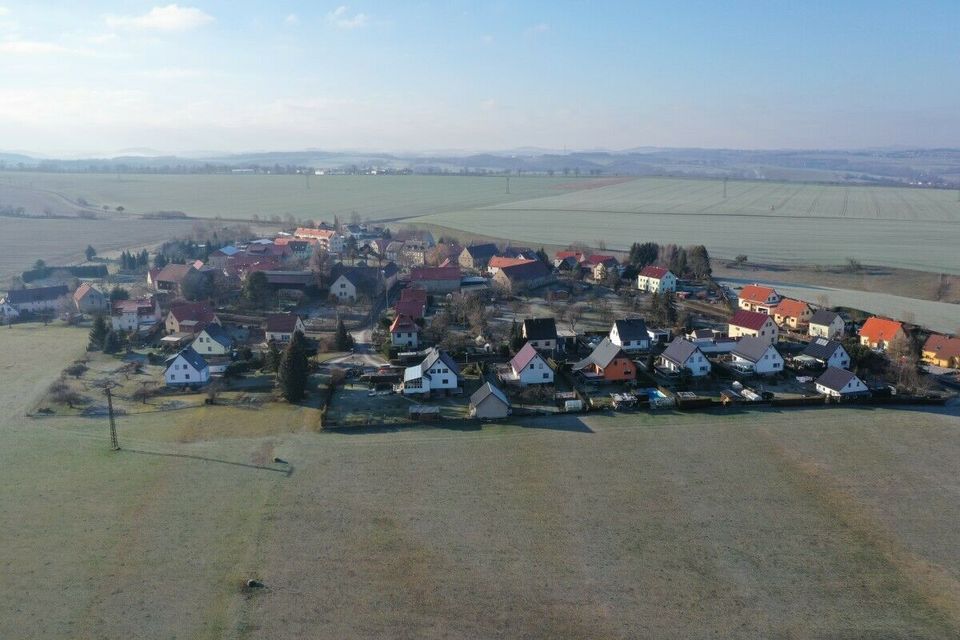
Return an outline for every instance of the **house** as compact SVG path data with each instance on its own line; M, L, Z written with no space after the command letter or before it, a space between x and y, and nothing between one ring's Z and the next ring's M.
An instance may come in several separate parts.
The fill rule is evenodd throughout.
M162 268L157 274L154 279L154 285L157 291L165 291L169 292L180 293L182 284L188 275L196 271L192 265L171 263Z
M584 255L582 252L571 250L563 250L555 252L555 261L565 261L571 258L577 265L584 259Z
M509 258L515 258L529 260L534 260L539 259L537 252L529 247L521 247L507 245L500 254L501 256Z
M851 361L850 356L846 350L839 341L822 337L817 337L812 340L806 346L797 359L804 361L812 362L823 367L832 367L846 369L850 368Z
M503 379L522 386L544 384L554 384L554 371L548 362L528 341L509 362L509 370Z
M316 274L310 271L297 271L266 269L260 267L260 265L255 265L248 271L248 275L256 271L263 271L267 285L274 290L286 289L295 290L304 290L309 287L316 284L317 279Z
M161 311L156 299L152 296L128 300L121 300L113 302L111 316L111 326L114 331L124 331L136 333L145 333L151 331L162 319Z
M538 260L500 268L492 279L507 291L515 293L529 290L544 286L554 281L552 270Z
M822 337L830 339L837 339L843 337L845 324L841 316L834 312L821 309L814 313L809 320L808 329L808 335L815 337Z
M267 342L274 342L285 343L291 340L295 332L305 333L305 326L299 315L292 313L283 313L279 314L271 314L267 316L265 324L265 338Z
M405 395L429 394L434 391L442 391L455 389L459 387L459 368L449 354L434 347L427 350L425 359L419 364L405 369L403 382L399 385L397 390Z
M430 248L426 243L420 240L411 239L404 242L399 256L399 260L406 265L410 266L415 265L422 265L426 264L427 254Z
M391 261L395 262L400 260L403 247L403 242L394 240L388 243L384 251L385 258Z
M298 239L317 240L317 246L328 252L337 254L342 253L344 246L344 238L335 230L331 228L312 228L298 227L294 233L294 237Z
M743 287L738 297L738 305L740 309L748 311L763 313L769 315L781 300L780 294L773 288L764 286L757 284L751 284Z
M696 377L707 376L711 371L712 365L697 345L680 337L674 339L658 357L656 362L656 366L669 372L678 373L687 370L691 376Z
M191 346L195 351L205 356L225 356L231 354L233 347L233 341L229 334L218 323L209 323L198 333Z
M72 298L78 312L88 314L99 314L108 312L110 309L110 304L109 297L98 289L87 283L82 283L73 293Z
M937 334L931 334L924 344L921 350L921 357L922 361L936 366L948 368L960 368L960 338Z
M534 349L553 352L557 347L557 332L555 318L528 318L523 320L521 327L521 335Z
M208 257L208 264L218 269L223 269L226 265L230 257L235 255L240 252L240 249L231 245L229 245L212 252ZM148 273L148 284L154 285L151 280L150 273ZM155 270L154 277L160 270Z
M372 267L346 266L338 265L332 270L331 277L333 281L330 287L330 295L341 301L351 300L355 301L362 296L372 298L382 290L378 269Z
M395 306L396 315L404 315L416 320L424 317L427 307L427 291L424 289L412 287L401 289L399 299Z
M896 339L904 339L906 335L901 322L874 316L868 319L859 330L860 342L861 344L877 350L885 350L889 347L890 343Z
M169 333L197 333L209 323L220 323L211 306L204 302L194 302L192 303L180 303L172 305L165 319L165 330Z
M579 372L589 379L601 380L607 382L624 382L636 379L636 369L634 364L621 348L610 341L609 337L605 337L588 357L573 365L573 371Z
M869 394L869 390L863 381L850 371L834 367L830 367L817 378L815 385L817 392L830 397L840 397Z
M651 265L642 268L637 277L637 286L640 291L644 291L652 293L659 292L675 292L677 288L677 278L672 272L665 268Z
M487 267L488 271L492 274L494 274L500 269L504 267L514 266L519 264L523 264L534 261L529 259L500 256L493 256L489 261Z
M730 338L747 337L762 337L772 344L778 342L779 330L773 317L761 312L741 310L736 312L728 324L728 334Z
M459 255L458 260L459 265L463 268L479 271L486 269L491 258L497 254L499 250L495 244L491 243L484 243L469 246L464 248Z
M210 369L204 358L191 347L188 347L167 359L165 363L164 379L168 386L200 386L210 381Z
M775 321L779 326L797 330L805 328L814 314L810 307L806 302L787 298L783 298L773 310L773 314Z
M493 419L504 418L510 415L511 411L510 403L503 392L489 382L485 382L476 392L471 395L469 405L469 413L471 417L479 419Z
M761 337L743 337L734 348L731 353L731 361L733 369L755 373L759 375L767 375L782 372L784 367L784 360L774 345L765 338Z
M419 333L419 327L410 316L404 315L397 315L391 324L389 330L391 337L391 344L395 347L407 347L416 349L418 345Z
M639 318L616 320L613 325L609 333L609 337L612 342L628 353L648 350L650 346L650 339L645 321Z
M10 322L19 317L19 311L7 302L5 299L0 299L0 321Z
M20 314L26 312L37 312L58 310L61 298L71 293L66 285L55 285L57 286L40 287L28 289L19 289L9 291L6 297L2 299L0 303L5 303Z
M411 269L410 283L425 290L431 294L444 294L459 291L461 280L461 271L459 266L452 267L422 267Z
M686 340L696 344L703 354L724 353L728 353L732 351L737 344L737 340L727 336L726 332L707 328L701 328L689 332L684 336Z
M580 264L584 267L592 271L596 266L602 264L609 268L615 268L620 264L614 256L605 254L593 254L581 258Z

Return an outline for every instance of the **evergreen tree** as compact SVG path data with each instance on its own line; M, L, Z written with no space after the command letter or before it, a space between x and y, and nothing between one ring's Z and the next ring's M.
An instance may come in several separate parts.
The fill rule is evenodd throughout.
M158 252L154 259L154 267L160 269L166 266L169 262L165 254Z
M88 245L85 250L85 254L87 261L91 261L97 254L96 250L91 246L93 245Z
M146 268L149 264L149 254L147 250L143 249L138 256L137 261L137 266L139 269Z
M129 293L126 289L119 286L115 286L110 290L109 298L111 302L122 300L129 300Z
M652 242L647 242L642 244L634 242L631 246L628 259L629 263L640 269L656 262L660 249L659 244Z
M553 265L548 255L545 251L543 247L542 247L536 251L537 259L546 265L552 268Z
M297 402L305 396L309 373L309 363L306 351L305 338L301 332L296 331L287 346L282 355L277 375L281 393L288 402Z
M264 364L270 371L277 372L279 369L282 355L275 343L271 342L269 345L266 359Z
M241 295L245 303L254 308L264 308L272 303L273 291L271 290L265 273L261 271L256 271L248 276L244 283Z
M698 278L705 278L711 275L712 271L709 254L705 246L701 245L697 245L690 248L687 254L688 265L691 273Z
M334 342L334 346L337 351L346 351L352 348L354 344L353 338L351 337L344 324L341 318L338 320Z
M103 341L102 349L104 353L113 354L118 352L122 347L122 339L118 332L114 331L111 328L107 333Z
M102 348L104 341L109 330L105 319L102 315L98 315L94 320L89 336L89 350Z

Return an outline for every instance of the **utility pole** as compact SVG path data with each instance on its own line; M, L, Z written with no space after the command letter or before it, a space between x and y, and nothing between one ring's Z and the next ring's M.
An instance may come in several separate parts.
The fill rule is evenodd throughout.
M111 387L107 386L105 389L108 405L111 444L111 450L116 451L120 451L116 429L112 400Z

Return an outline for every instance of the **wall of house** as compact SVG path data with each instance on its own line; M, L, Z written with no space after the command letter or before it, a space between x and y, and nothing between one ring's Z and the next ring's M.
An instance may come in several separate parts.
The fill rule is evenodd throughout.
M418 336L417 332L405 331L396 331L391 333L391 341L393 346L406 346L416 348L418 345Z
M202 355L226 355L230 353L230 350L208 336L202 332L192 344L193 349Z
M844 327L842 321L838 319L838 321L828 326L822 325L815 325L811 324L808 328L808 335L815 337L825 337L831 339L839 338L843 336Z
M209 381L209 370L205 369L198 371L194 369L182 358L177 358L165 372L165 380L168 385L197 384L202 384Z
M636 371L632 361L625 358L615 358L603 371L603 376L606 381L621 381L632 380L636 378Z
M513 373L518 376L520 384L523 386L534 384L552 384L554 381L554 372L542 358L536 357L521 371Z
M506 417L509 413L509 407L505 406L498 398L491 394L482 400L479 404L472 407L472 415L477 418L486 419L493 419Z

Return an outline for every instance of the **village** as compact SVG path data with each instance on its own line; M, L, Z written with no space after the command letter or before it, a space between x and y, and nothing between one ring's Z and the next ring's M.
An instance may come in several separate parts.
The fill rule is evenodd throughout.
M944 403L959 385L960 340L896 320L784 297L773 287L756 282L735 291L713 279L707 248L635 243L626 256L577 244L549 255L542 249L484 242L461 243L420 229L383 227L338 221L307 224L264 238L222 228L216 238L173 240L156 249L100 259L89 246L85 264L53 268L38 261L0 301L2 322L60 322L91 327L88 356L65 369L37 408L38 414L102 415L103 389L111 387L119 412L158 411L221 404L260 406L285 401L316 409L319 429L496 419L589 411L694 410L841 404Z

